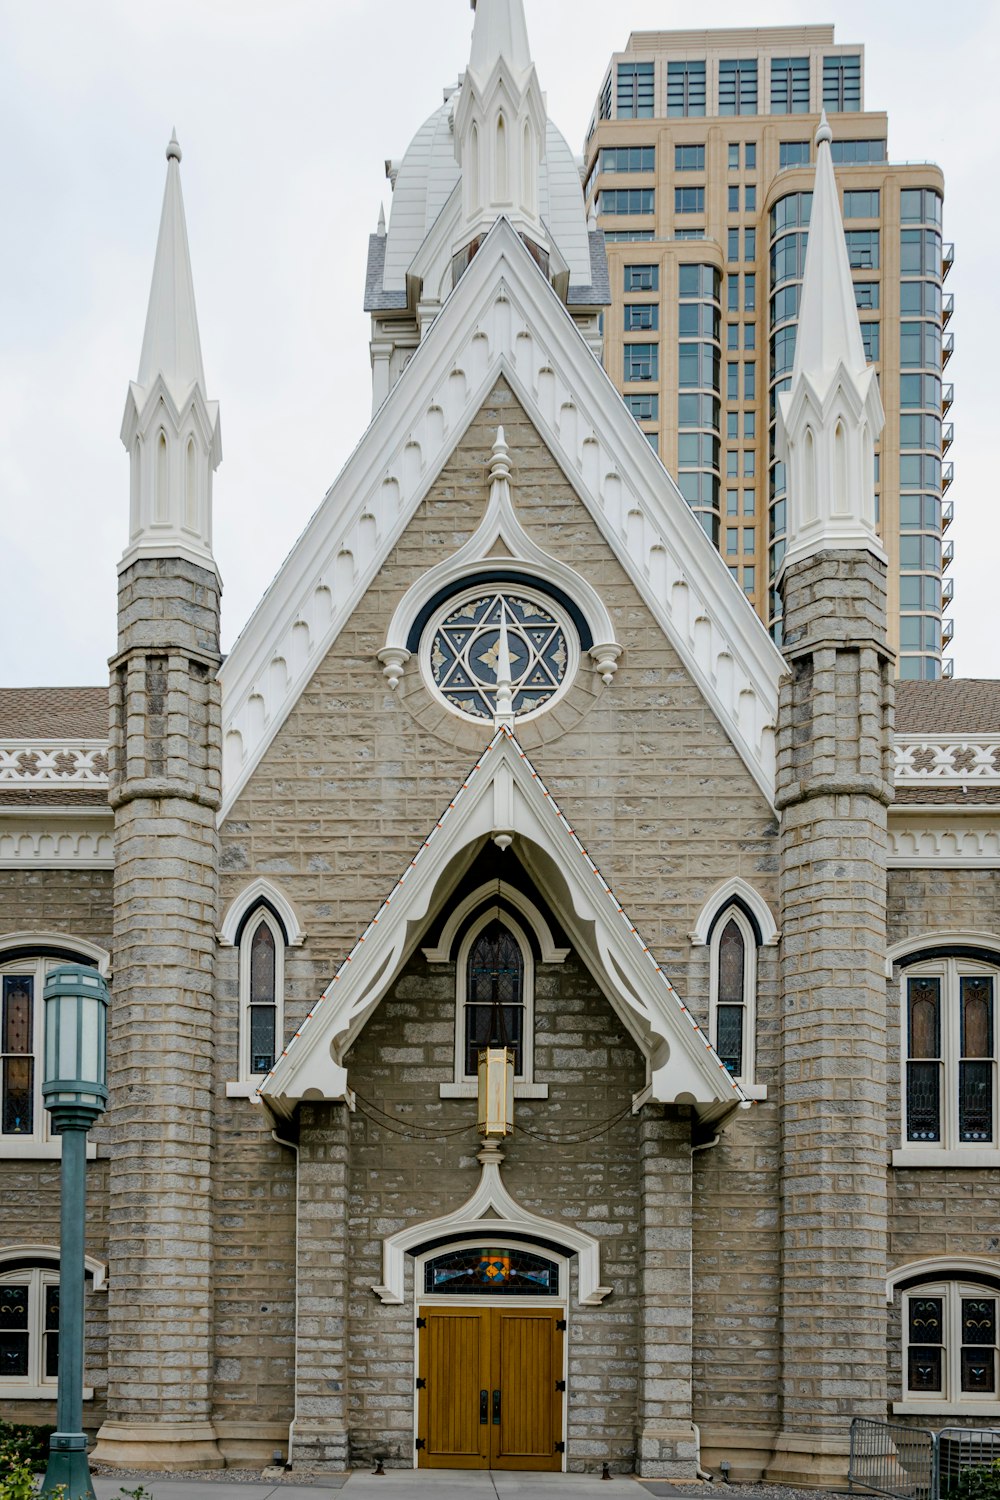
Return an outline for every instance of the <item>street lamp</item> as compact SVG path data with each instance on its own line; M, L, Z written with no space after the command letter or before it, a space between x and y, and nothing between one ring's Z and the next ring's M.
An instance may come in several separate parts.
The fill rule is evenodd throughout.
M57 1428L51 1438L49 1461L40 1494L53 1496L61 1485L70 1500L95 1500L82 1425L84 1337L84 1308L86 1148L87 1132L104 1109L108 1095L106 1084L106 1014L109 1001L107 985L95 969L74 964L58 966L47 975L44 988L44 1106L50 1111L53 1133L62 1135Z

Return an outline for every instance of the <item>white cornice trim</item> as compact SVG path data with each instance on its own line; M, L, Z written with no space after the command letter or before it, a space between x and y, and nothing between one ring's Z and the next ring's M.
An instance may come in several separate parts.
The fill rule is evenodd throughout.
M710 930L716 916L735 900L741 901L753 914L760 930L762 944L766 946L776 945L781 935L768 905L761 895L742 877L734 876L720 885L709 897L698 916L691 938L692 944L696 946L708 945Z
M114 820L110 809L54 808L21 809L4 805L0 810L0 868L18 868L30 865L39 868L114 868Z
M245 915L263 902L269 904L277 914L285 930L288 946L300 946L306 938L292 903L274 883L263 877L256 877L232 900L224 916L218 936L220 943L230 946L235 946L237 932Z
M482 1171L477 1189L464 1205L450 1214L411 1226L383 1239L383 1284L372 1289L384 1304L401 1305L405 1299L405 1256L436 1240L453 1239L482 1233L487 1228L491 1239L511 1233L556 1244L578 1257L578 1301L581 1306L597 1306L613 1291L610 1286L601 1285L601 1260L600 1241L567 1222L544 1218L529 1211L510 1196L500 1177L500 1159L490 1159L488 1146L481 1155Z
M551 899L562 926L646 1059L652 1100L692 1104L702 1118L716 1122L747 1102L718 1057L707 1035L679 996L509 729L500 729L476 763L331 982L259 1088L262 1097L275 1113L289 1117L305 1098L350 1099L345 1056L400 971L426 927L433 900L443 903L485 839L511 841L538 887ZM558 884L565 889L565 907L559 904ZM554 875L547 879L546 860Z
M225 817L307 683L436 479L447 457L499 378L505 377L769 800L773 800L774 728L783 658L581 336L578 328L506 219L495 225L295 547L220 670L223 694Z
M888 821L888 868L1000 868L1000 805L994 809L981 805L958 809L929 804L923 807L907 804L891 810Z

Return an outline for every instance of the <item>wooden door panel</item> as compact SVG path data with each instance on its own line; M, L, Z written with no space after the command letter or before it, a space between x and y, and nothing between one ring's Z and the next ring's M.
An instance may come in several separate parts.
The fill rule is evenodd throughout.
M426 1446L418 1452L418 1467L472 1469L489 1467L490 1424L481 1422L481 1391L490 1389L490 1327L488 1308L425 1308L419 1310L426 1323L420 1334L420 1376L425 1383L419 1393L418 1428Z
M491 1468L512 1470L559 1471L563 1461L556 1447L561 1438L562 1400L556 1388L562 1374L562 1334L555 1326L560 1314L555 1310L493 1308L491 1333L493 1389L501 1391L501 1419L499 1424L491 1423Z

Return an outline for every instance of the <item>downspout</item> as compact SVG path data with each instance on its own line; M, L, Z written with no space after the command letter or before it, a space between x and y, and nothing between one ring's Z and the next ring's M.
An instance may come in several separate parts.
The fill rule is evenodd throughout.
M276 1129L271 1131L272 1139L280 1146L286 1147L295 1153L295 1217L294 1262L295 1287L294 1296L294 1336L293 1417L289 1425L286 1458L286 1467L291 1469L293 1462L293 1451L295 1422L298 1406L298 1391L297 1387L299 1363L298 1356L299 1302L298 1259L299 1231L299 1147L297 1143L281 1137Z
M701 1467L701 1442L700 1427L692 1421L692 1429L695 1437L696 1449L696 1477L704 1481L713 1482L715 1477ZM719 1144L721 1137L721 1133L717 1133L708 1141L691 1147L691 1155L711 1149Z

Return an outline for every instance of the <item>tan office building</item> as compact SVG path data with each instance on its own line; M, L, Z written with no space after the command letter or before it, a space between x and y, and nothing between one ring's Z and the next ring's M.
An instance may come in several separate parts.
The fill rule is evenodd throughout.
M611 378L780 645L782 604L773 587L786 537L785 473L775 454L776 396L790 386L820 110L825 107L834 132L833 152L866 351L877 368L887 421L876 459L879 524L889 562L890 637L901 677L931 679L951 673L943 652L951 638L951 622L941 618L952 596L949 489L952 387L942 379L950 354L953 298L942 291L954 254L942 241L943 176L938 166L889 160L887 114L865 110L863 47L836 45L832 26L634 33L606 70L587 135L585 195L606 235L613 300L605 318L605 364Z

